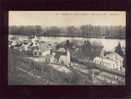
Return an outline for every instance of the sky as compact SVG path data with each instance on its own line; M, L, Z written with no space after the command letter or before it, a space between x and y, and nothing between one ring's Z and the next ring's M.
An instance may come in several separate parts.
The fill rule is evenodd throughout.
M117 26L121 25L122 26L126 26L126 12L122 11L9 11L9 26L12 25L40 25L44 27L55 26L61 27L66 26L72 26L70 25L77 26L90 24L93 25L100 25L113 26Z

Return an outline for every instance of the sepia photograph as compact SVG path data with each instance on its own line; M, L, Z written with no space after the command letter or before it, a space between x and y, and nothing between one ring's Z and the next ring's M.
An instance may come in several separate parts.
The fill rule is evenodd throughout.
M114 86L118 85L125 86L126 84L126 11L8 11L9 16L8 19L8 85L37 85L41 86L54 85L75 85L98 86Z

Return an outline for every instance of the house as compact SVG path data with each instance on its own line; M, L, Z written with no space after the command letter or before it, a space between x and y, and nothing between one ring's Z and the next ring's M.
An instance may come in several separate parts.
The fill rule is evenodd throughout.
M34 41L33 40L30 44L30 46L36 47L34 46L39 46L39 43Z
M17 45L17 41L12 41L11 46L13 46Z
M51 50L50 56L51 54L53 56L51 60L52 60L52 64L54 60L54 63L57 63L68 66L70 65L71 61L70 56L71 58L70 53L70 51L68 49L62 48L57 49L59 50Z
M67 65L65 66L70 66L71 61L70 56L71 58L70 53L70 51L68 50L66 50L66 54L65 55L61 55L59 58L59 63L62 64Z
M115 61L105 58L99 57L95 57L93 61L95 63L106 67L112 69L116 69L117 67L117 65Z
M34 49L32 52L33 56L40 56L41 54L41 53L40 49Z
M123 58L118 54L114 52L112 52L110 53L106 55L105 54L105 58L115 61L116 61L117 65L119 66L123 66Z
M9 41L9 48L17 49L22 46L22 43L19 41Z
M33 43L34 42L39 42L38 36L37 38L36 35L31 39Z
M122 70L121 69L123 65L123 58L118 54L114 52L113 52L111 53L110 53L103 57L95 57L93 61L94 63L102 65L112 69Z
M50 50L46 50L41 52L43 53L41 55L43 56L50 55L51 51Z

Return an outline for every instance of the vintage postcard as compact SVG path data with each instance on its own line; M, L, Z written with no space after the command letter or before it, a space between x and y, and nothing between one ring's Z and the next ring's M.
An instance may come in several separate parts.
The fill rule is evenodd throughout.
M8 22L9 20L8 28L9 32L8 39L8 85L42 85L40 86L47 85L85 85L89 86L122 85L126 85L126 11L9 11L9 16Z

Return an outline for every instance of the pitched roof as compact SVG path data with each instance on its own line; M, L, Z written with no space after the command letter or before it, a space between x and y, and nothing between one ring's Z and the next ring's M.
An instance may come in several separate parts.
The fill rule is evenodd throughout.
M112 52L108 54L104 57L107 57L114 60L119 59L119 60L123 60L123 59L120 55L115 52Z

